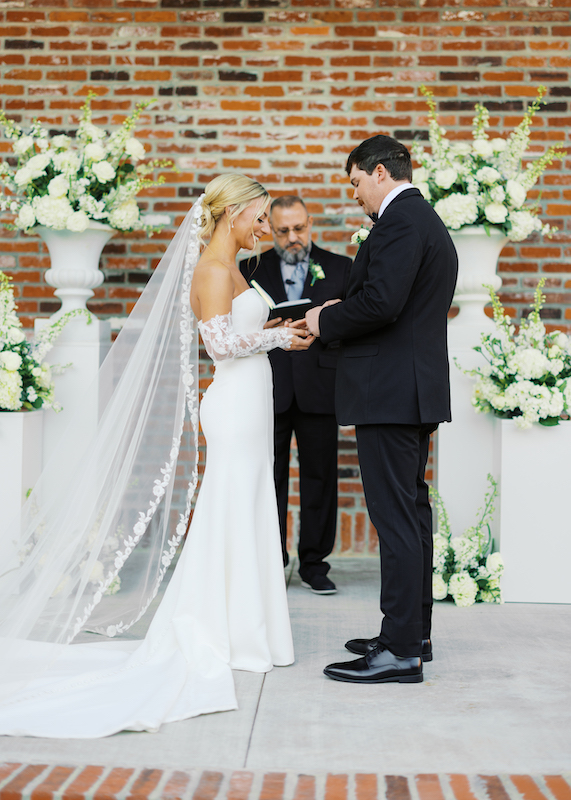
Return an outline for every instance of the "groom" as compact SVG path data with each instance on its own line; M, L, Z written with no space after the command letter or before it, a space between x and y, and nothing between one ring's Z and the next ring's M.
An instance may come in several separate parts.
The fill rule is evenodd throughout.
M450 237L440 218L412 184L411 157L405 146L389 136L379 135L366 140L349 154L346 170L354 190L354 197L374 222L369 235L361 245L351 270L345 302L333 301L306 313L306 326L326 344L334 339L342 339L336 385L336 410L339 424L354 424L367 508L380 540L382 628L379 637L347 641L347 649L362 656L356 660L329 665L324 671L332 679L359 683L422 682L422 661L432 660L430 636L432 603L432 524L427 485L424 480L430 437L441 421L450 421L449 370L447 352L447 314L453 297L457 273L457 255Z

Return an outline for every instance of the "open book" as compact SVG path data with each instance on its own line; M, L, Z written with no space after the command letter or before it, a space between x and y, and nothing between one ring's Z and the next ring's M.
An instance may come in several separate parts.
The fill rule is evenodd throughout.
M289 300L276 304L272 297L254 280L250 280L251 285L260 295L266 302L270 308L270 320L280 316L284 319L289 319L296 320L304 317L307 310L312 307L312 301L308 298L302 298L298 300Z

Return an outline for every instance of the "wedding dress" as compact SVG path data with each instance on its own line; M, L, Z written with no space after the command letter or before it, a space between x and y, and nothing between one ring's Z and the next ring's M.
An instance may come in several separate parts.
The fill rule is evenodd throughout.
M207 464L188 535L173 575L144 640L69 644L29 639L19 641L2 676L4 701L0 702L0 735L70 738L97 738L123 730L156 731L162 724L206 713L237 708L231 669L266 672L274 666L291 664L294 656L287 604L273 475L273 413L271 369L266 351L277 346L288 347L289 333L283 329L262 330L269 308L252 288L233 299L232 313L199 324L207 350L215 362L215 376L201 403L200 415L207 443ZM22 687L21 675L39 662L43 669Z

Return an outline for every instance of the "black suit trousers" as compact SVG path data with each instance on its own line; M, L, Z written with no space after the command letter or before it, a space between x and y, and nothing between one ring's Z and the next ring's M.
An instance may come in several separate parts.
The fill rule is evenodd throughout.
M432 607L432 517L427 485L423 477L428 457L430 434L437 428L437 424L375 424L356 426L359 459L368 511L379 537L381 565L381 610L383 614L380 642L394 654L405 657L420 656L422 639L430 638Z
M324 560L332 551L335 539L337 510L337 452L338 428L335 415L302 412L294 399L287 411L275 414L275 477L284 563L288 564L287 543L287 514L290 452L292 433L295 432L299 456L300 474L300 530L298 552L300 564L299 572L303 580L310 580L313 575L326 575L330 567Z

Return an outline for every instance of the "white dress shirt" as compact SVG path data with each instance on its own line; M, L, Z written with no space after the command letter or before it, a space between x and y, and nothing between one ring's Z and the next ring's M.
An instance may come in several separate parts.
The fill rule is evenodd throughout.
M403 191L411 188L415 188L412 183L407 182L407 183L398 185L389 192L382 202L378 214L379 219L389 204Z

